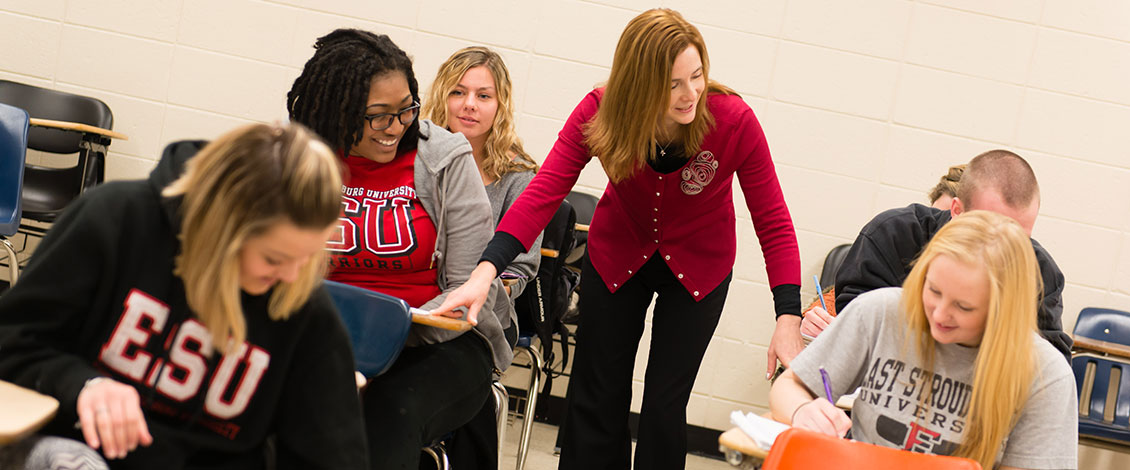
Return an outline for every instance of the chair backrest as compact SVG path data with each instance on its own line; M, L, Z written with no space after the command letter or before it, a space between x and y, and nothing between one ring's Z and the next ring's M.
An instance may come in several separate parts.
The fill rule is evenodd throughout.
M27 144L29 114L20 108L0 103L0 235L13 236L18 230L22 213L20 204Z
M917 453L848 440L795 428L790 428L778 436L762 466L762 470L789 470L829 468L844 470L899 469L932 470L978 470L982 468L979 463L970 459Z
M576 224L590 225L597 205L599 201L598 197L593 195L576 191L572 191L564 198L572 206L576 216ZM586 250L588 232L579 230L574 233L575 242L574 247L566 257L566 262L571 266L580 269L581 265L581 260Z
M23 217L40 222L53 222L79 194L103 181L105 150L111 139L97 134L34 126L28 131L28 148L55 154L78 154L77 164L70 167L27 165L23 181L22 203ZM73 122L108 129L112 129L113 117L109 107L97 98L58 91L0 79L0 102L19 107L27 111L31 118ZM31 230L38 233L41 229Z
M1113 309L1088 307L1083 309L1077 318L1073 332L1074 336L1130 346L1130 313Z
M1130 446L1130 360L1114 356L1104 356L1088 352L1077 353L1072 356L1072 364L1077 386L1079 409L1079 435L1122 444Z
M24 109L33 118L75 122L111 130L113 123L113 117L110 108L102 101L91 97L53 90L0 79L0 102ZM51 153L68 154L79 152L81 137L79 133L36 127L30 130L28 138L30 148Z
M358 287L332 281L325 281L324 285L334 302L350 336L357 368L367 379L381 374L387 370L398 356L404 345L411 325L411 315L408 304L403 300L392 296Z
M825 287L835 286L835 277L852 244L842 244L831 249L825 258L820 276L820 284Z

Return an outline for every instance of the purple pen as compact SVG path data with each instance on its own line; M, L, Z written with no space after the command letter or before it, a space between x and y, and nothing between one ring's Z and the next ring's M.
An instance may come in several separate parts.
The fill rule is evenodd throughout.
M819 369L823 383L826 395L827 401L834 403L833 396L831 388L829 375L822 365Z

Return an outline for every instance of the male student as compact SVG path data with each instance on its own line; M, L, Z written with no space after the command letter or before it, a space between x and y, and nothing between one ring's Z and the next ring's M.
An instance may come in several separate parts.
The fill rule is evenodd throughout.
M882 212L865 225L846 256L835 277L836 311L841 312L858 295L877 288L902 285L916 256L939 229L953 217L970 210L988 210L1012 217L1030 236L1040 205L1039 187L1033 170L1021 156L1006 150L991 150L975 157L968 165L958 187L957 194L948 211L917 204ZM1069 358L1072 339L1062 331L1062 295L1064 277L1053 259L1039 243L1032 240L1042 277L1043 291L1037 314L1037 323L1042 336ZM801 327L803 332L811 336L817 336L834 318L822 309L816 308L806 314Z

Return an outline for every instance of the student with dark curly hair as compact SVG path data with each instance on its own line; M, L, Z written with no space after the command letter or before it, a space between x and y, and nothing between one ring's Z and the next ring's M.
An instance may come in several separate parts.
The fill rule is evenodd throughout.
M465 283L490 237L493 224L490 205L467 140L417 116L420 104L418 87L409 57L386 36L353 29L338 29L316 41L316 51L286 97L291 119L311 127L333 146L350 173L342 187L344 209L339 236L329 242L331 279L404 298L411 306L430 309L440 305L447 293ZM422 445L470 421L490 396L493 373L508 366L513 355L503 331L510 319L495 313L493 300L472 330L462 333L414 324L407 346L388 372L371 380L361 393L372 463L381 468L417 468Z

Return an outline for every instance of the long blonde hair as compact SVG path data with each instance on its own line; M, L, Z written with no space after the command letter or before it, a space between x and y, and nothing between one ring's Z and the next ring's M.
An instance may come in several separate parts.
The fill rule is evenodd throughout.
M500 55L485 47L473 46L461 49L452 54L440 67L423 106L423 116L433 122L448 127L447 98L469 69L479 66L485 66L494 80L498 106L484 145L484 157L479 170L495 181L508 172L536 171L538 167L536 163L523 148L521 141L514 128L514 109L512 99L512 84L508 70Z
M653 9L644 12L631 20L625 28L617 45L611 70L598 111L584 129L585 141L592 154L598 156L610 182L617 183L628 178L647 162L655 158L655 143L670 101L670 87L672 67L677 56L689 47L695 47L701 57L703 78L708 89L698 97L696 117L689 125L680 126L681 136L668 136L682 141L687 156L699 152L704 137L714 125L714 118L706 107L708 93L735 94L732 90L709 79L709 58L701 33L677 12L669 9Z
M1003 440L1008 434L1026 403L1037 369L1033 335L1036 331L1036 311L1041 290L1038 264L1029 237L1015 221L997 213L975 210L960 215L945 225L932 239L918 259L903 285L902 306L909 329L908 340L914 344L927 370L933 371L936 344L931 334L922 299L926 274L932 261L942 254L972 266L983 266L989 281L989 302L985 328L974 367L972 393L967 415L967 430L954 455L978 460L984 468L992 468ZM921 397L923 402L929 400L928 392Z
M277 223L287 221L302 229L324 230L338 219L341 208L341 168L332 151L309 130L298 124L275 126L253 123L230 131L209 144L187 163L185 173L162 191L164 197L184 197L180 207L181 225L181 252L176 256L174 273L183 279L188 305L212 335L214 347L226 352L246 339L246 326L241 305L240 253L246 240L261 234ZM284 320L306 303L313 290L321 281L326 269L324 250L320 250L301 270L296 282L279 284L272 292L268 308L270 319Z

